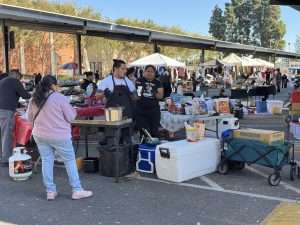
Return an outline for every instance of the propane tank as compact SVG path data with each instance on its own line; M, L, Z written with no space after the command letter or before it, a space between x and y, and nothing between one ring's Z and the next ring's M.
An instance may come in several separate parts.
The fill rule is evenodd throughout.
M27 180L28 178L32 173L32 160L30 155L26 154L26 152L27 152L25 147L17 147L13 149L13 154L9 159L9 174L13 179L18 181L23 180Z

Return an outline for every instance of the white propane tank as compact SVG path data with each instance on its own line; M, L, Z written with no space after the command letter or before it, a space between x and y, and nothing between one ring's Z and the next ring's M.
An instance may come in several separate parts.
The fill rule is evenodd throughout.
M9 174L13 179L18 181L21 180L27 180L28 178L32 173L32 160L30 155L26 154L26 152L27 152L25 147L17 147L13 149L13 154L9 159Z

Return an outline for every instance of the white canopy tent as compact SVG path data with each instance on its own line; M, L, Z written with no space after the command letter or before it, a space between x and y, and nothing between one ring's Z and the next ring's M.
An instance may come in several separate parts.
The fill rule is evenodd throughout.
M243 56L242 59L246 60L247 61L252 64L253 67L263 67L264 65L264 64L260 62L255 59L248 57Z
M246 60L241 58L242 57L240 57L233 53L231 53L231 54L221 60L227 63L232 64L235 66L252 66L252 64Z
M145 66L150 64L154 66L166 66L181 67L185 67L185 63L180 62L176 60L166 56L158 53L155 53L148 56L141 58L130 63L128 64L131 66Z
M274 68L274 64L264 60L257 58L255 58L256 60L262 63L265 67Z

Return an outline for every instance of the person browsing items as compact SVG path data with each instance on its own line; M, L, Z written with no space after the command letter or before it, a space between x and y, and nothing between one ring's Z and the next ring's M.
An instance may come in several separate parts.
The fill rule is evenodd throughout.
M60 93L58 93L59 89L56 78L50 75L45 75L39 85L37 85L34 91L32 99L30 101L26 114L29 121L33 123L33 129L32 133L42 159L42 168L43 180L47 193L47 200L53 200L56 198L57 194L56 186L53 180L53 170L55 155L55 150L62 159L65 165L69 179L69 182L72 188L72 199L77 199L86 198L92 196L92 192L84 190L81 185L76 164L74 151L71 138L71 123L76 117L76 111L70 104L65 96Z
M139 98L136 105L136 116L137 124L139 128L141 133L143 133L143 129L147 129L153 137L158 137L158 130L160 123L160 115L161 117L160 111L159 100L163 98L164 94L164 90L162 84L158 79L154 78L156 73L156 68L152 65L146 65L144 73L144 77L138 78L136 82L137 94Z
M97 86L95 82L94 81L94 76L93 72L89 71L84 73L86 77L83 81L83 82L80 86L81 89L85 91L84 96L86 98L88 98L94 96L96 92L97 88Z
M12 155L13 145L13 140L14 118L14 114L18 105L19 99L21 97L24 99L30 99L31 95L26 91L22 84L20 80L22 76L20 72L14 69L10 71L9 75L0 80L0 127L1 139L2 159L1 161L2 167L8 167L9 165L8 161L10 156Z

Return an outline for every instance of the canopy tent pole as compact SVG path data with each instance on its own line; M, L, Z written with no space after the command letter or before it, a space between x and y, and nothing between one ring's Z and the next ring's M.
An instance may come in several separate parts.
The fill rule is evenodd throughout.
M78 71L79 75L83 74L82 73L82 59L81 44L81 36L80 34L76 34L76 41L77 55Z
M3 52L4 53L3 60L4 58L3 65L4 65L3 68L3 72L9 73L9 59L8 55L9 51L9 31L8 26L5 25L5 20L2 20L2 25L3 41L3 49L4 47Z

